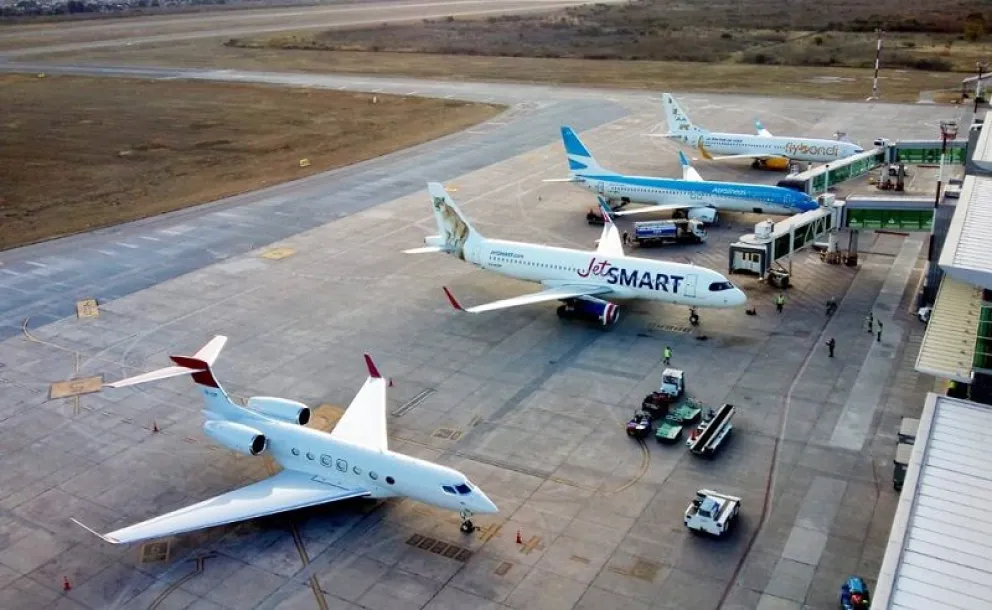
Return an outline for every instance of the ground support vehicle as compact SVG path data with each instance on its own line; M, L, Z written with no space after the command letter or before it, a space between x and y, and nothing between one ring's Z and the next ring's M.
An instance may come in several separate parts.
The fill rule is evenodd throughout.
M843 610L868 610L870 607L870 593L868 587L862 578L858 576L852 576L847 579L841 587L839 603Z
M684 523L687 528L696 533L704 533L720 537L729 532L739 514L741 503L740 498L705 489L697 491L696 496L690 503L685 512Z
M634 231L632 239L637 246L642 247L659 246L673 244L699 244L706 241L706 232L701 221L694 219L677 219L675 220L666 220L639 222L634 223Z
M730 433L733 427L731 423L735 408L730 404L724 404L714 414L712 418L705 418L692 433L687 441L687 445L693 454L708 457L713 455Z
M643 439L651 432L652 424L652 419L650 415L642 411L638 411L628 422L626 428L627 435L634 438Z
M669 414L660 423L655 433L655 438L659 443L668 444L674 444L681 436L683 431L683 427L680 420Z

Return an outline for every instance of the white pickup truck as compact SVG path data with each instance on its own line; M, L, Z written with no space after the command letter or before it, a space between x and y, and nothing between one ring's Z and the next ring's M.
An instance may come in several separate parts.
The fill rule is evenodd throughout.
M739 513L741 502L740 498L723 494L710 490L703 489L698 491L696 496L690 503L685 512L684 521L687 528L694 532L706 533L716 536L722 536L730 530Z

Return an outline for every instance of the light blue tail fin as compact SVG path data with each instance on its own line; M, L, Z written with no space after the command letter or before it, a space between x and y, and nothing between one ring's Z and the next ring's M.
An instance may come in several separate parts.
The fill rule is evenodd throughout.
M605 170L595 159L571 128L567 126L561 126L561 134L568 163L569 171L575 173L591 172L613 174L609 170Z

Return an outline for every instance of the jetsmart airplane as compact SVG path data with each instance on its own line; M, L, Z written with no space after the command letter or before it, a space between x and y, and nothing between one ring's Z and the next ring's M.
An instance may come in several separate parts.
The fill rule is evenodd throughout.
M445 252L482 268L513 278L539 283L545 287L542 291L464 309L445 286L445 292L453 307L459 310L475 313L550 301L564 302L557 310L560 317L594 320L607 327L616 323L619 317L619 306L600 297L653 300L690 306L690 323L698 324L697 308L728 308L744 305L747 299L745 294L717 272L696 265L630 257L625 254L617 228L610 220L607 208L603 212L606 222L596 250L592 252L541 245L485 238L474 230L440 183L428 183L432 206L440 235L425 237L426 247L411 249L407 253ZM600 205L606 208L606 202L600 197Z
M568 182L577 184L602 196L616 208L631 202L653 204L647 207L615 213L624 215L663 211L674 211L676 217L696 218L705 223L716 222L719 210L764 214L791 215L815 209L819 206L816 201L803 192L776 186L712 181L705 181L691 165L683 153L679 152L683 175L682 179L622 175L601 167L571 128L562 126L561 131L571 177L563 179L549 179L544 182Z
M698 149L704 158L711 160L751 159L753 167L780 170L789 169L790 160L812 162L831 162L863 152L863 148L847 140L818 139L801 137L773 136L759 121L755 120L756 135L711 132L693 124L671 94L663 93L662 98L669 130L667 134L649 134L675 139Z
M171 356L176 365L106 385L116 388L190 374L206 402L204 432L219 444L251 457L267 453L285 469L272 477L161 516L102 535L74 519L72 521L111 544L123 544L153 539L273 514L353 498L385 498L403 496L461 513L463 532L475 531L470 518L473 513L495 513L499 510L482 491L456 470L388 450L385 413L387 385L369 355L365 355L369 376L331 433L305 427L310 418L310 410L301 403L281 398L251 397L244 408L234 403L219 384L210 369L228 338L218 335L192 357Z

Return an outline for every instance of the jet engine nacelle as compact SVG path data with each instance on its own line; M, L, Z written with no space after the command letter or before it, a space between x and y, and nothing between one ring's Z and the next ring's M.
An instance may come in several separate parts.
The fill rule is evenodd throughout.
M762 167L768 170L773 170L777 171L788 170L790 163L789 159L782 157L771 157L763 161Z
M311 413L307 406L299 402L282 398L272 397L253 397L248 400L246 407L272 418L289 423L301 425L305 425L310 421Z
M718 210L715 208L707 206L688 208L685 216L689 219L693 219L698 220L704 224L708 225L716 223L718 218Z
M209 420L204 423L203 429L208 436L223 446L243 454L255 456L263 453L266 447L266 438L264 434L250 427L236 422L213 420Z
M616 323L619 317L619 308L616 304L593 297L577 297L572 304L575 312L580 316L598 320L604 326L610 326Z

